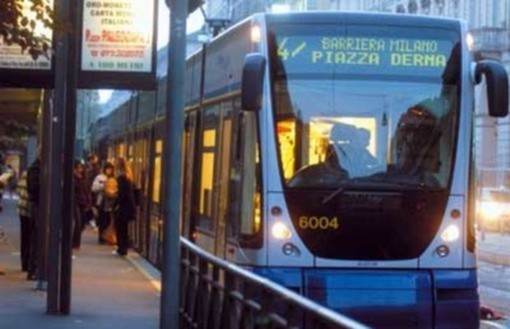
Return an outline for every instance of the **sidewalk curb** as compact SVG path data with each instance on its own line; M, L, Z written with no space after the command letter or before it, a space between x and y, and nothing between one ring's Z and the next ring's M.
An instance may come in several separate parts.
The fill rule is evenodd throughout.
M131 253L125 256L126 260L130 262L135 268L140 271L143 276L147 278L156 291L159 293L161 292L161 278L160 271L156 268L139 254L137 253Z

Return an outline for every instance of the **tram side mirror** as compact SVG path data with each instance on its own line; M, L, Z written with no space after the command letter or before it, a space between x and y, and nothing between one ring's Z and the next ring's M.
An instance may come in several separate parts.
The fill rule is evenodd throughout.
M482 74L485 76L487 93L489 115L495 117L505 117L508 113L508 99L509 95L508 88L508 76L506 70L499 62L492 60L481 60L476 65L474 74L476 83L480 83L482 79Z
M241 95L242 109L246 111L251 111L256 112L260 110L262 106L263 85L266 60L262 55L256 53L246 54L242 75L242 88Z

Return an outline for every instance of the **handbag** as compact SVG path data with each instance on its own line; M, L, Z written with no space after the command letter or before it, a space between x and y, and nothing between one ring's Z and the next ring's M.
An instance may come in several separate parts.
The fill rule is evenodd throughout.
M115 245L117 244L117 240L115 226L114 219L112 215L110 213L109 218L109 224L101 234L101 239L107 243L111 245Z

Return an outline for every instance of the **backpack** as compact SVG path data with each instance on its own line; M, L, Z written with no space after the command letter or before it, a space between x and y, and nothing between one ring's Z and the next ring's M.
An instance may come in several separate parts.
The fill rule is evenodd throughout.
M118 192L118 184L116 179L112 177L111 177L106 180L104 190L104 195L107 197L112 198L117 196Z

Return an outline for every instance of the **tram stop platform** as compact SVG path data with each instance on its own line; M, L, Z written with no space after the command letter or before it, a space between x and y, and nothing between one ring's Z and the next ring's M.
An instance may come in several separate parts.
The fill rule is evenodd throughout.
M37 282L26 280L26 273L21 272L19 246L19 218L16 212L17 199L5 197L2 201L3 210L0 215L0 328L5 329L30 328L45 329L73 328L82 329L105 329L110 328L135 329L143 329L159 328L159 300L158 279L153 275L156 271L136 253L132 252L126 258L112 254L113 246L97 245L97 233L90 227L83 233L81 250L75 253L73 264L71 303L71 311L69 316L51 315L46 314L46 292L35 289Z

